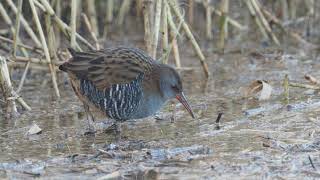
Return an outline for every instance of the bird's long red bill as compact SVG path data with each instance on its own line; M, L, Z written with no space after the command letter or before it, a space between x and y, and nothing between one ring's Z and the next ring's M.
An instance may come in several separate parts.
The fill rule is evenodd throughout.
M180 93L176 95L176 99L180 101L179 102L183 104L183 105L187 110L192 117L193 118L195 118L194 112L192 110L183 92Z

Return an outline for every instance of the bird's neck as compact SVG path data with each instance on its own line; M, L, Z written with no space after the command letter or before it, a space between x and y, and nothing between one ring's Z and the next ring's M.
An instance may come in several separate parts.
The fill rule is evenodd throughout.
M139 106L134 116L135 120L136 119L147 117L154 114L161 109L161 108L166 101L167 100L163 95L160 90L160 85L158 73L157 72L152 75L153 76L147 75L144 77L143 86L143 98L142 98Z
M160 95L161 94L155 93L149 94L151 93L144 93L143 96L142 100L133 118L136 119L147 117L154 114L161 109L161 108L166 101L167 100Z

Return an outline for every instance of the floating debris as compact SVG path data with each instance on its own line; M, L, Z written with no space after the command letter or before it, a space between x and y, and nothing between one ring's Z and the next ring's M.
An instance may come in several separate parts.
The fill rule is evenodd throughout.
M43 131L42 130L35 122L31 127L26 134L27 135L32 135L39 134Z

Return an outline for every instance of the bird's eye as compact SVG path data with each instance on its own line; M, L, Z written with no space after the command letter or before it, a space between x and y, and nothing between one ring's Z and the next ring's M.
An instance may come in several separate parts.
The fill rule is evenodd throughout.
M178 91L179 90L177 86L175 85L173 85L172 88L173 90Z

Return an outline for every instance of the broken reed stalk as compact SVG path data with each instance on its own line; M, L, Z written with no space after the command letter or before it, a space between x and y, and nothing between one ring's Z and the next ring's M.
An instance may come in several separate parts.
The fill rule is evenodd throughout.
M288 16L289 18L288 13L288 4L287 0L280 0L281 5L282 19L283 21L287 21L289 19Z
M15 39L16 37L16 42L12 41L14 46L15 42L16 44L20 43L20 40L15 28L12 27L14 27L11 19L8 14L0 2L0 13L2 16L5 22L10 28L11 31L14 36ZM24 55L27 56L28 56L28 54L26 50L22 47L21 48L21 49Z
M13 56L15 56L17 51L17 43L18 39L17 38L19 37L20 27L20 22L21 12L22 8L23 0L19 0L18 3L18 12L16 16L15 34L14 34L13 38L14 36L13 41L14 41L13 46Z
M162 20L161 27L162 43L162 54L166 54L168 50L168 14L167 16L168 12L168 7L165 1L167 0L163 0L162 3L163 3L162 8L162 13L161 22ZM167 60L163 59L163 63L167 62Z
M320 90L320 87L318 86L306 84L296 83L291 82L290 81L289 86L293 87L306 88L307 89Z
M171 41L170 45L169 45L166 53L162 55L163 56L159 59L165 64L169 63L168 62L168 59L171 52L171 51L175 45L176 42L176 49L174 53L178 53L177 40L176 40L180 30L184 21L180 21L178 27L178 29L175 25L173 21L173 18L169 9L168 5L166 1L164 1L168 11L167 12L167 18L170 31ZM179 53L178 55L174 54L175 62L178 67L178 64L181 68L180 58Z
M4 57L0 56L0 80L2 91L4 95L6 104L6 113L7 117L16 117L18 114L17 108L15 102L16 101L10 100L10 97L13 97L13 92L12 94L13 89L12 84L10 78L9 71L7 65L6 60Z
M97 16L95 4L95 0L87 0L87 8L90 21L92 29L96 36L99 37L99 32L98 27Z
M87 28L90 33L92 39L94 40L96 49L99 50L100 50L100 46L97 38L95 34L92 29L91 25L88 18L86 14L82 13L81 12L81 17L82 17Z
M268 20L270 22L276 25L283 33L287 34L294 39L305 46L306 47L310 49L317 48L317 45L311 43L302 38L300 35L290 30L287 30L282 24L279 19L278 19L274 16L268 11L266 9L262 8L262 11Z
M160 24L161 17L161 13L162 7L161 9L162 4L162 0L156 0L156 5L154 25L152 33L153 33L152 38L151 46L152 50L152 54L151 55L153 59L156 59L157 53L158 42L159 38Z
M279 46L280 44L279 40L277 38L273 32L268 22L264 16L261 10L260 4L255 0L250 0L251 3L253 8L254 8L257 13L259 18L260 18L261 22L265 29L269 37L275 44Z
M56 45L57 47L56 48L60 47L61 38L61 34L58 27L54 26L54 28L53 26L54 30ZM56 16L59 18L61 18L62 11L61 4L61 0L56 0L55 9Z
M70 35L69 33L71 32L71 28L59 18L56 16L54 11L51 6L48 2L47 0L41 0L42 5L46 8L46 12L51 16L52 16L54 21L62 32L65 34L68 39L70 39ZM76 33L76 37L85 45L91 50L92 50L96 49L84 38L80 35L81 34ZM77 43L77 49L81 51L81 49L79 45Z
M17 18L16 19L16 26L15 30L12 25L12 21L6 12L1 3L0 4L0 12L2 15L5 21L9 26L10 24L10 29L12 33L13 35L14 33L14 39L16 40L10 40L14 47L17 47L20 42L21 42L19 36L19 29L21 17L21 12L22 4L20 4L18 11L16 14ZM29 62L27 62L23 75L19 83L18 89L18 93L21 90L24 83L25 78L28 71L29 65L30 65ZM24 47L20 47L20 48L22 52L25 57L28 57L29 55L25 48ZM14 50L13 57L17 56L16 55L16 50ZM15 7L14 4L11 6ZM21 1L20 3L22 3Z
M105 21L104 28L103 39L106 39L107 37L108 32L108 28L111 24L113 20L113 14L114 0L108 0L107 3L106 12Z
M206 10L206 36L208 40L212 40L213 39L213 35L211 30L212 28L212 7L211 9L210 4L211 0L206 0L202 2L204 3L203 4Z
M47 37L47 41L49 52L51 59L51 64L53 64L58 61L56 41L53 27L52 25L52 21L51 16L47 13L45 13L46 33Z
M152 8L152 1L150 0L143 0L143 8L144 26L144 39L145 45L147 49L148 54L152 55L152 48L151 43L152 39L151 24L152 18L151 11L153 11Z
M32 63L28 62L27 63L25 66L25 68L23 73L19 84L17 90L18 95L22 89L23 86L27 75L28 71L30 67L30 64Z
M41 48L42 46L40 41L28 23L25 19L23 15L21 14L20 16L22 25L26 31L27 33L36 45L37 47ZM12 1L13 0L6 0L7 3L16 15L18 14L18 10L15 5Z
M117 24L119 27L123 25L126 14L129 12L131 3L132 3L132 0L124 0L121 5L120 8L117 20Z
M158 42L160 27L161 12L162 8L161 9L162 4L162 0L156 0L156 4L155 17L155 21L154 25L152 41L151 44L152 52L151 56L155 59L156 59L156 55L157 51Z
M237 21L228 16L226 16L228 20L227 22L231 25L239 29L239 30L243 30L247 28L246 27L242 25ZM214 8L213 6L209 5L210 8L212 12L221 17L222 16L222 12L219 10Z
M173 11L176 16L178 17L179 21L182 21L182 27L186 33L187 36L191 42L194 48L194 49L200 60L200 62L202 66L206 77L209 77L209 72L207 63L205 62L205 58L201 50L192 33L187 24L184 20L184 18L181 13L179 8L176 3L170 0L171 1L167 1L169 5Z
M288 74L286 74L284 78L283 84L284 88L284 99L287 104L289 103L289 81Z
M258 27L264 38L265 39L269 39L268 35L261 22L257 15L257 14L250 1L251 0L245 0L245 2L247 6L252 17L256 23Z
M289 2L288 0L289 10L290 18L293 19L297 18L296 17L297 3L297 1L295 0L290 0Z
M304 2L308 10L308 16L314 16L315 14L315 4L314 0L308 0L304 1Z
M71 31L70 44L72 48L76 49L76 27L77 11L78 7L77 5L77 1L79 0L72 0L71 3L71 10L70 25Z
M143 1L144 0L136 0L135 5L136 3L136 8L135 6L136 11L136 15L137 17L141 17L142 15Z
M36 9L35 10L34 0L29 0L29 2L37 28L39 33L42 44L46 59L48 63L51 74L53 86L55 91L56 96L59 98L60 98L60 94L57 83L56 78L55 70L52 65L51 63L51 59L48 48L43 31L41 25Z
M43 11L45 11L45 9L43 5L39 2L37 1L39 0L35 0L34 2L35 6L42 10Z
M43 53L43 51L39 48L26 45L19 42L17 42L17 46L22 47L25 49L27 49L31 51L32 52L39 53ZM7 43L14 44L14 41L5 37L1 36L0 37L0 41L7 42Z
M178 45L176 37L171 37L173 38L172 41L172 48L174 56L175 62L175 64L177 68L181 68L181 63L179 51Z
M37 64L45 65L48 66L49 62L44 59L43 59L28 57L21 56L17 56L13 59L9 59L12 60L14 62L25 62L23 63L29 62ZM50 62L57 66L61 64L57 62L56 62Z
M30 67L28 68L32 69L45 71L49 71L49 68L46 64L46 66L35 64L30 63ZM18 68L25 68L26 64L25 66L25 62L21 62L23 63L17 61L15 62L8 62L7 64L10 69L11 67Z
M193 25L194 19L194 0L189 0L188 3L189 7L188 5L188 21L190 25Z
M179 35L179 32L181 28L183 20L182 22L181 20L177 28L174 23L172 15L170 11L167 12L168 16L168 20L169 24L170 32L169 34L171 38L170 49L169 49L167 57L165 59L165 63L167 63L171 50L173 50L173 54L176 66L176 68L181 68L181 63L179 51L177 40L177 36ZM167 9L169 10L168 4L166 2Z
M222 0L220 6L221 15L220 20L220 28L219 26L220 32L218 44L218 48L223 51L224 51L225 43L226 38L227 40L228 34L228 27L227 29L228 21L227 17L229 6L229 0Z

